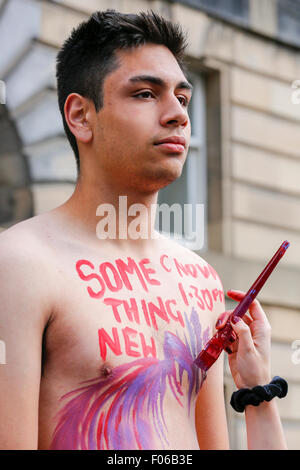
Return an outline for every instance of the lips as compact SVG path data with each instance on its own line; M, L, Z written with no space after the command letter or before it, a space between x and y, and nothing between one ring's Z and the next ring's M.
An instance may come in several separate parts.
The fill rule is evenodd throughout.
M167 137L156 142L155 141L155 145L166 144L177 144L181 145L185 147L186 143L186 141L184 137L176 136L170 136L172 137Z
M184 152L185 148L186 142L184 137L176 136L170 136L172 137L167 137L158 141L153 145L155 145L161 149L161 150L171 154L173 153L179 154Z

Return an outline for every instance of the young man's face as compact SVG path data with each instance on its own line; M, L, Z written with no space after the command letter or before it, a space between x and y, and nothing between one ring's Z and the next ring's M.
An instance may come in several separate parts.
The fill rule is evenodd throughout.
M105 77L103 89L103 106L97 114L94 129L94 152L98 163L108 179L120 185L130 186L144 192L156 191L165 186L180 176L187 155L190 138L190 123L187 108L191 95L187 80L171 51L164 46L149 44L130 50L119 50L116 54L121 66ZM158 144L162 139L180 137L184 139L181 144Z

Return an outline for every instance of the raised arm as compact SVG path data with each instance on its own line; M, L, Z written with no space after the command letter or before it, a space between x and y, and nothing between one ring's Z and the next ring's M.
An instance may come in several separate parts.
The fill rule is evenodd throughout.
M43 270L37 271L37 265L34 261L34 257L24 253L28 250L25 243L23 252L11 243L7 243L5 237L0 239L0 340L6 345L5 364L0 364L0 449L4 450L17 449L37 449L38 441L38 412L40 379L41 375L42 337L46 321L47 302L43 300Z

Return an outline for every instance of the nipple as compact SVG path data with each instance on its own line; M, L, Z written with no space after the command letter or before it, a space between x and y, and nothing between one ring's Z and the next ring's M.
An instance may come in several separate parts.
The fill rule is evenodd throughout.
M113 372L113 368L108 365L109 364L104 364L101 368L100 373L101 371L101 376L105 378L109 377L111 376Z

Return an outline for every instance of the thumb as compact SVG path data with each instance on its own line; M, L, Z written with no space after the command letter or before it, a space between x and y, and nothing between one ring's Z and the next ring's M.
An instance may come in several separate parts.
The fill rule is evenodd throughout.
M251 332L249 326L239 317L233 316L231 320L231 325L238 338L238 352L241 354L246 354L252 351L254 351L254 344L252 338Z

